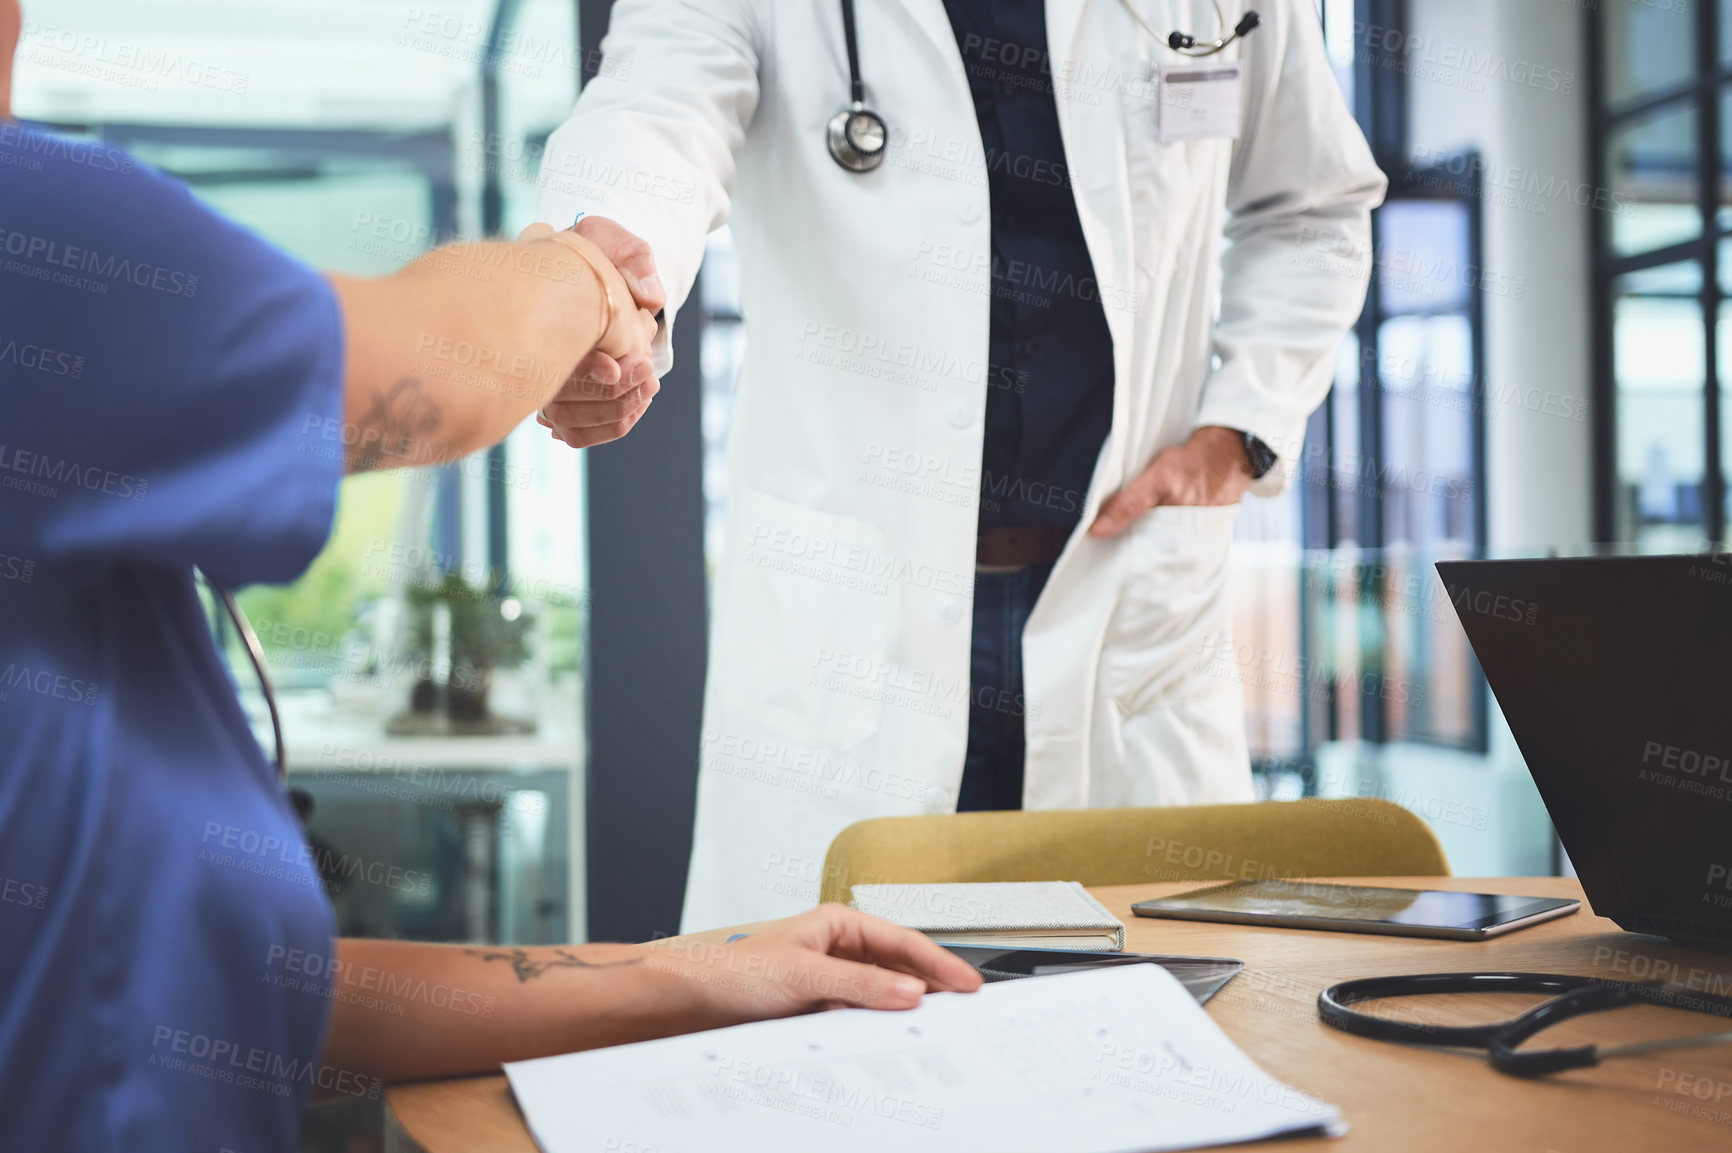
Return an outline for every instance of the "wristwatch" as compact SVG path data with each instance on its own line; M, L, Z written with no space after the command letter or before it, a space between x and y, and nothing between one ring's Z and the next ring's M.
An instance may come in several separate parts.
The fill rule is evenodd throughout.
M1260 479L1272 470L1278 459L1276 453L1259 438L1248 432L1241 431L1242 442L1249 464L1253 479Z

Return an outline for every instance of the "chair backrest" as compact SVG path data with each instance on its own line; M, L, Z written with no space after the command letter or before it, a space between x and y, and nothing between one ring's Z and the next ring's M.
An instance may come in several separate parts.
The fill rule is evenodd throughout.
M853 884L1068 880L1092 886L1187 880L1218 880L1321 876L1443 876L1450 871L1437 837L1419 817L1397 805L1374 797L1204 806L1085 810L977 812L871 819L849 826L836 837L827 853L820 900L849 903Z

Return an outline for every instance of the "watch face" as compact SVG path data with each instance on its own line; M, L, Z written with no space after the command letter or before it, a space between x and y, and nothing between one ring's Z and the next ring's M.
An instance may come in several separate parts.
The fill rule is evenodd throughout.
M1244 433L1242 436L1244 448L1249 461L1253 478L1259 479L1268 473L1277 462L1277 456L1265 443L1252 434Z
M883 122L876 116L866 112L856 112L849 116L846 131L849 140L861 153L870 154L880 151L885 145L885 131Z

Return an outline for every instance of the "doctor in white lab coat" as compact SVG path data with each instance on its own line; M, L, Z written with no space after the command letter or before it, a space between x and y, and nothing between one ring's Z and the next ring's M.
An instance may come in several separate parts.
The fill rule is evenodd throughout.
M869 172L847 171L828 151L826 125L849 102L850 73L838 0L619 0L604 45L605 63L543 155L539 218L613 245L669 319L694 282L709 231L729 223L739 254L747 350L728 437L726 537L714 591L694 844L683 921L685 931L791 914L816 900L827 845L844 826L866 818L953 810L970 736L971 631L989 358L993 230L987 163L968 74L943 0L863 0L856 19L865 102L889 127L884 162ZM1062 540L1021 637L1022 689L1002 706L1023 720L1022 805L1032 809L1244 801L1252 798L1240 681L1216 659L1231 631L1227 564L1238 496L1275 493L1292 480L1307 418L1330 387L1333 349L1360 311L1369 264L1369 216L1385 185L1331 75L1311 0L1260 0L1261 26L1205 62L1242 72L1202 94L1157 82L1162 70L1188 63L1163 41L1167 29L1220 37L1211 0L1047 0L1046 56L1075 206L1110 333L1111 424L1085 486L1077 529ZM564 440L588 444L581 395L543 411ZM1239 440L1247 434L1276 457L1255 481ZM1200 139L1178 139L1182 114L1227 120ZM663 330L656 371L669 363Z

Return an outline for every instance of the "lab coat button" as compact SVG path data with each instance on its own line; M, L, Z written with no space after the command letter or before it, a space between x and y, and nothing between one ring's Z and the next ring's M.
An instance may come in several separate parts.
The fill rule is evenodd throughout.
M969 199L963 206L959 214L962 223L972 223L979 219L983 211L983 203L978 199Z
M951 407L949 413L949 420L953 427L960 429L968 428L974 421L974 412L970 405L963 401L957 401Z
M945 598L939 604L939 615L942 621L948 624L954 624L960 621L962 614L961 605L953 598Z

